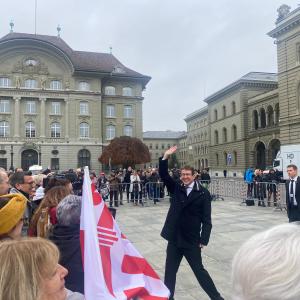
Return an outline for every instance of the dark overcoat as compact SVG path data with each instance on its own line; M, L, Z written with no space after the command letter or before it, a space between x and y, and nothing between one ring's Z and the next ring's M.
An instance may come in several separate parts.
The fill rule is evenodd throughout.
M174 243L179 247L188 248L196 246L208 244L212 227L211 216L211 197L209 191L200 185L199 181L195 181L193 189L187 197L186 188L180 183L174 180L168 173L168 160L162 160L160 157L159 164L159 173L162 180L165 184L172 195L170 207L167 216L166 220L161 233L161 236L167 240Z
M290 180L287 180L286 183L286 196L287 214L290 221L290 222L299 221L300 221L300 177L298 176L296 184L296 195L297 207L292 206L289 196L289 188Z

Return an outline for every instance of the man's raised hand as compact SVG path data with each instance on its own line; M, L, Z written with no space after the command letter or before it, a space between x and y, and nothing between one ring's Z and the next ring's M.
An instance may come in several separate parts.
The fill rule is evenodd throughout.
M163 158L164 159L168 159L169 157L170 156L176 152L177 148L177 146L174 146L165 151Z

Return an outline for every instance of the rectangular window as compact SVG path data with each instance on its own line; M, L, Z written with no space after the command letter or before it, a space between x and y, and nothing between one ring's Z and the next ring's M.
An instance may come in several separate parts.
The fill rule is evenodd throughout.
M62 89L62 85L61 81L57 80L52 80L54 81L51 81L50 85L50 89L55 90L60 90Z
M10 79L5 77L1 77L0 80L0 87L10 87L11 85L11 81Z
M10 100L0 100L0 113L9 113L10 111Z
M89 113L89 109L88 102L80 102L80 115L88 115Z
M27 101L26 104L26 113L31 114L35 114L36 112L36 102L34 101Z
M115 117L115 106L113 105L107 105L106 108L106 117Z
M59 158L51 158L51 170L59 170Z
M133 111L132 110L132 106L130 105L125 105L124 108L124 118L132 118Z
M51 102L51 113L55 115L59 115L61 114L60 103L61 102Z

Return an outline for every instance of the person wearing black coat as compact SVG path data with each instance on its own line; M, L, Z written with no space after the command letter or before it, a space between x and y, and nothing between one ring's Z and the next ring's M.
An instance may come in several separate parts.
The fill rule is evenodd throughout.
M165 284L170 291L170 299L174 299L174 295L176 279L176 274L183 256L186 258L198 281L201 286L211 299L216 300L221 300L223 299L217 290L209 274L203 267L201 253L201 249L208 244L212 228L211 217L211 197L209 191L201 186L199 182L194 180L193 168L189 167L184 167L181 171L181 183L176 182L168 173L168 157L176 152L177 147L175 145L165 152L164 156L159 161L159 173L162 180L172 194L171 202L167 217L160 235L168 241L165 271Z
M293 165L288 165L287 167L287 171L289 178L290 179L286 181L286 197L287 213L289 220L289 222L293 222L300 221L300 178L298 175L298 170L297 166Z
M81 197L74 195L68 195L61 201L57 207L57 219L58 223L54 226L48 238L59 248L60 254L60 259L59 263L64 267L68 269L68 274L65 278L65 285L67 289L84 294L84 275L80 243L80 223L81 201Z

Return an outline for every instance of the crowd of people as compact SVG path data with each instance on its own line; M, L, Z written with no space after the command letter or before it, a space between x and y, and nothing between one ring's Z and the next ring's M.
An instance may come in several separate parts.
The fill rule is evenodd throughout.
M277 170L271 169L267 171L264 171L261 169L248 168L244 175L244 179L247 184L247 198L257 199L258 205L264 207L277 206L277 187L278 183L282 182L281 174ZM265 199L267 199L267 203L265 203Z
M80 223L83 174L81 169L65 171L60 174L54 174L49 169L34 175L19 169L9 173L0 168L0 299L23 300L46 300L50 299L69 300L77 300L84 299L84 272L80 244ZM151 168L143 170L135 170L130 167L110 172L107 177L102 171L97 178L95 172L90 172L90 178L104 198L107 197L108 206L119 206L125 201L134 205L143 204L142 197L148 197L156 203L162 197L158 193L167 190L170 194L170 206L161 236L168 241L165 271L165 283L171 294L169 299L174 299L176 275L183 256L187 259L200 285L212 300L223 300L212 279L202 264L201 251L208 244L211 232L211 198L205 184L209 184L210 178L207 170L201 173L188 166L181 169L168 170L168 157L177 150L172 146L159 161L159 169ZM297 272L290 279L290 284L279 283L291 273L283 272L290 262L297 269L300 264L300 259L294 250L300 245L299 225L287 224L271 229L252 238L242 246L235 256L232 271L234 300L271 299L291 300L300 298L299 289L290 288L297 286L299 282ZM272 199L276 205L276 190L270 185L280 180L272 170L265 177L260 170L249 171L244 175L248 186L248 194L259 199L260 205L265 206L264 198ZM291 165L287 167L290 180L286 183L288 216L290 222L300 221L300 179L297 174L297 166ZM259 184L267 181L266 190L261 189ZM278 272L271 267L280 261ZM268 257L257 264L257 257Z

